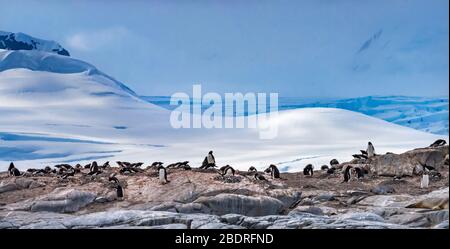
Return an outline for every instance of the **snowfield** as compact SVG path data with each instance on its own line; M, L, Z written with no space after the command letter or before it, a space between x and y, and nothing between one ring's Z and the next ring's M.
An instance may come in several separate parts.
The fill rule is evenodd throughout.
M115 160L151 163L156 160L168 163L189 160L193 167L198 167L209 150L214 150L218 166L228 165L244 170L253 165L261 170L271 163L278 164L282 171L297 171L307 164L312 162L317 168L334 158L343 161L351 159L353 154L366 147L368 141L373 141L377 153L401 152L418 147L427 146L443 136L434 135L347 110L331 108L306 108L281 111L277 116L269 117L268 123L278 123L278 137L270 140L260 140L258 129L173 129L169 124L170 111L142 100L129 88L87 63L58 54L32 50L21 51L0 50L0 170L5 170L11 160L18 168L41 167L58 163L86 163L96 160L100 162Z

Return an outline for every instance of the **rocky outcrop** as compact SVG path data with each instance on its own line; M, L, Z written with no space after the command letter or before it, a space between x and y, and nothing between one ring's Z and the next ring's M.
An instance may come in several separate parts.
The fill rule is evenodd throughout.
M23 178L13 178L9 181L2 181L0 184L0 194L2 193L23 189L31 189L39 187L45 186L45 184L31 179Z
M387 176L413 176L414 169L422 164L425 164L433 167L438 170L442 169L444 166L445 158L449 153L449 148L447 144L446 146L422 148L413 150L400 154L389 153L384 155L380 155L375 157L371 159L370 166L370 172L378 175Z

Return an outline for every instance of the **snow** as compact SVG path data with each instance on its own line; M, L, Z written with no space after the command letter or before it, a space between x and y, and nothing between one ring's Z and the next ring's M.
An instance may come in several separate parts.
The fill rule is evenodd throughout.
M43 40L28 35L23 33L14 33L10 32L0 31L0 49L6 48L12 50L17 50L17 45L21 43L35 50L43 51L51 53L63 54L69 56L68 51L64 49L61 45L54 41ZM6 45L8 40L9 46ZM18 46L22 48L24 46Z
M262 169L273 163L278 164L282 171L297 171L310 162L318 168L335 157L340 161L351 160L351 155L365 148L368 141L373 141L377 153L396 152L427 146L437 139L443 137L394 124L356 112L334 108L304 108L281 111L277 116L273 115L263 124L278 124L278 136L270 140L260 140L258 129L173 129L169 123L170 111L142 100L124 85L87 63L64 56L38 51L12 51L0 50L0 170L5 170L11 160L20 168L39 167L63 162L74 163L86 163L94 160L114 162L118 160L151 163L156 160L168 163L189 160L194 167L199 166L209 150L213 150L219 166L229 164L235 168L245 170L252 166Z

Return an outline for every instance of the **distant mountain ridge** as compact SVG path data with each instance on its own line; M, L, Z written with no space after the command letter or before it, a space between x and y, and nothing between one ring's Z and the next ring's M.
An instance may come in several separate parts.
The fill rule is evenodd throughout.
M16 33L0 31L0 49L13 50L36 50L54 53L66 56L70 56L69 52L56 42L52 41L44 40L33 37L23 33Z

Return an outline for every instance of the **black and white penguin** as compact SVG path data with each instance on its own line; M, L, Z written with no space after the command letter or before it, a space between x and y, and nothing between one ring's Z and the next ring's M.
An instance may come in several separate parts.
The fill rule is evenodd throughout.
M101 167L102 169L106 169L110 167L109 161L105 162Z
M254 174L254 179L257 181L267 181L267 180L261 173L257 172Z
M119 200L123 200L124 196L124 192L123 187L119 184L118 183L115 187L116 189L117 199Z
M213 151L209 151L208 155L205 158L202 163L202 167L201 165L200 169L207 169L212 167L216 167L216 163L215 158L213 154Z
M277 167L275 166L277 165L272 164L263 172L268 173L270 173L272 178L273 179L280 178L280 173Z
M159 174L159 180L161 184L165 184L169 182L169 180L167 178L167 173L166 168L161 165L162 166L159 166L157 170L158 170Z
M11 162L8 168L8 173L9 171L10 176L19 176L21 175L20 171L16 168L15 167L14 163L12 162Z
M116 173L113 173L109 176L108 181L111 182L118 184L120 183L117 177L116 178Z
M343 182L349 182L351 178L351 171L352 167L351 166L347 166L344 171L344 178Z
M248 172L257 172L257 169L253 166L251 166L248 170Z
M367 151L363 150L361 150L359 151L363 154L361 155L366 155L367 156L368 155Z
M354 169L357 175L358 180L359 179L364 178L364 170L358 167L355 167Z
M368 145L366 150L367 154L367 157L370 158L374 156L375 156L375 150L373 144L370 142L368 142Z
M326 171L330 168L326 165L322 165L321 168L322 171Z
M234 176L235 175L235 171L231 166L227 165L222 167L219 170L219 174L223 176L231 174Z
M90 173L89 171L88 175L96 175L101 173L101 171L99 171L99 169L98 165L96 161L95 161L93 162L92 163L90 169Z
M303 170L303 174L306 176L313 176L313 170L314 168L312 164L309 164L305 166Z
M445 145L447 142L446 141L442 139L439 139L437 140L428 147L439 147Z
M336 159L332 159L330 162L330 166L337 165L339 164L338 160Z

